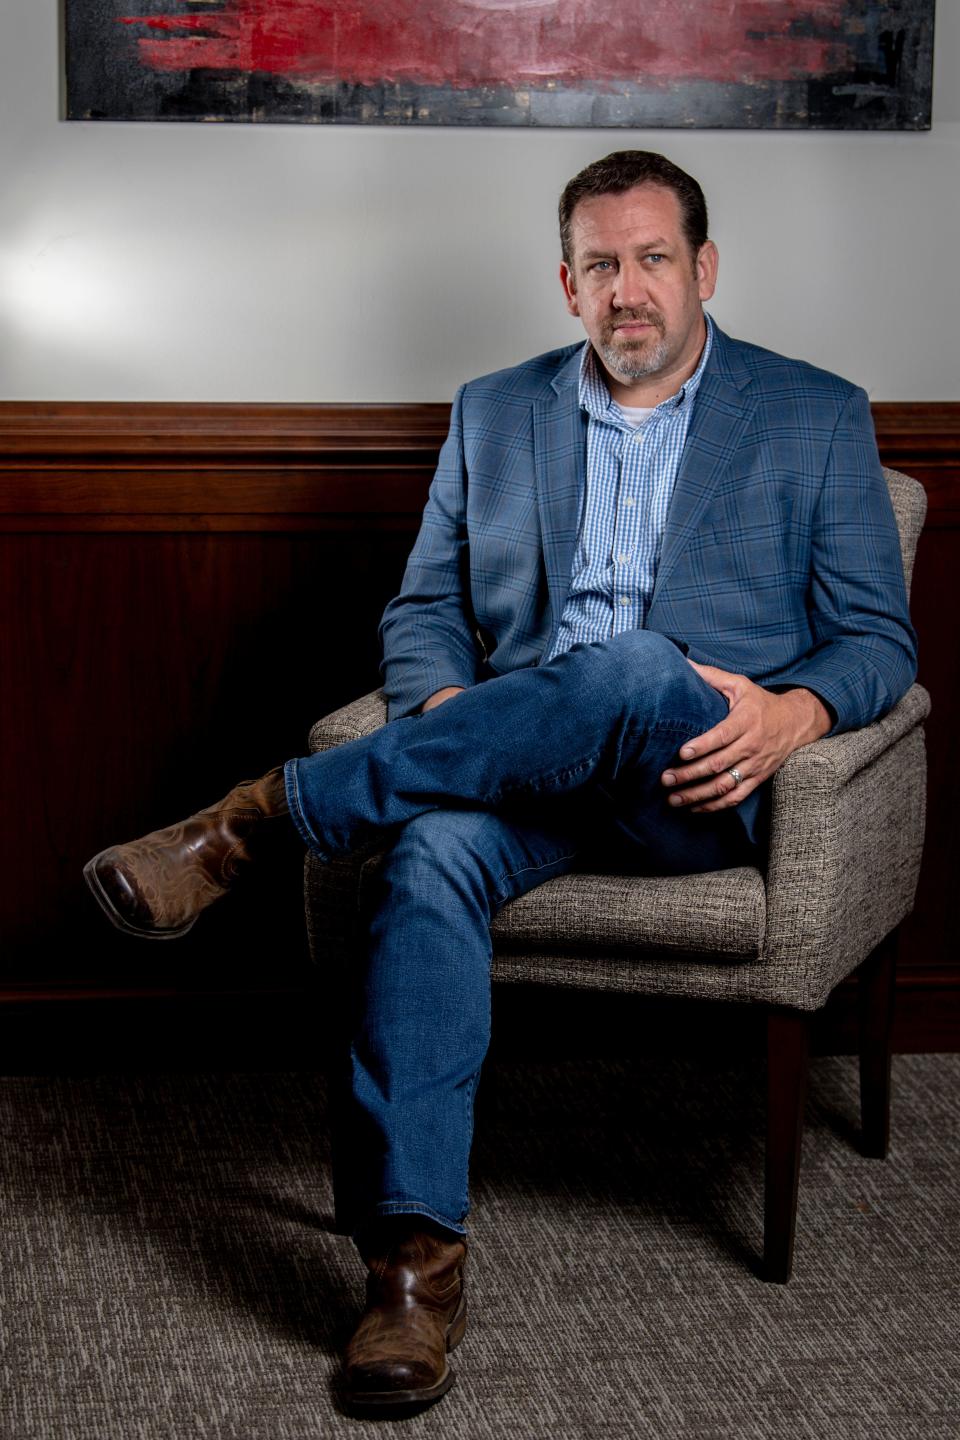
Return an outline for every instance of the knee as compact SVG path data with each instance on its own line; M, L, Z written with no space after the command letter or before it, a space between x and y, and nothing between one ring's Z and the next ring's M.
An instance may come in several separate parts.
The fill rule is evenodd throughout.
M695 673L676 644L662 634L644 630L633 630L586 647L588 663L593 665L597 683L619 708L629 709L641 703L646 711L690 685Z
M434 810L421 814L405 824L383 862L381 873L384 882L439 895L452 887L460 891L467 890L474 895L487 889L487 870L481 838L488 817L481 811Z
M600 643L602 648L606 650L611 661L620 664L643 664L667 669L674 667L678 669L686 663L683 653L673 641L659 632L639 629L624 632Z

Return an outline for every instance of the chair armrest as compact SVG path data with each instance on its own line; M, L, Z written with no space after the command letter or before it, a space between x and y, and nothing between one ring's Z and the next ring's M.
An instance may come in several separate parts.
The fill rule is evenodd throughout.
M352 702L319 720L311 729L309 737L309 753L316 753L362 737L382 727L387 722L387 703L383 691L374 691Z
M794 752L774 778L775 805L781 803L781 795L788 799L792 790L802 793L812 789L829 792L848 782L926 718L930 712L931 704L928 691L914 684L896 706L881 719L860 729L824 738Z
M926 767L922 723L931 708L928 693L917 685L884 718L860 730L825 738L794 753L773 779L770 849L767 877L767 921L764 960L791 970L790 991L803 994L802 1008L819 1008L838 981L855 968L912 908L921 858L925 811Z

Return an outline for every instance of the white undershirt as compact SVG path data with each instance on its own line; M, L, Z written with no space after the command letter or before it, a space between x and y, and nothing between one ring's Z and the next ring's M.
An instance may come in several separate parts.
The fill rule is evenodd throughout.
M618 403L618 408L622 414L626 423L635 429L645 423L654 412L655 407L627 407Z

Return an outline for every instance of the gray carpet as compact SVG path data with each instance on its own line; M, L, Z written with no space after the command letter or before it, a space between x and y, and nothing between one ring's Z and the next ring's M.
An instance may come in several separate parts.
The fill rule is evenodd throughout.
M1 1435L12 1440L193 1440L299 1440L392 1432L480 1440L601 1437L933 1440L960 1435L959 1057L897 1057L893 1151L887 1163L864 1161L850 1145L856 1118L856 1070L851 1059L814 1060L794 1279L788 1287L767 1286L755 1277L762 1195L762 1067L678 1061L499 1064L479 1127L475 1166L470 1328L455 1358L458 1384L436 1408L404 1422L364 1422L342 1416L332 1390L338 1350L355 1316L363 1279L349 1240L332 1233L323 1102L318 1078L310 1074L17 1077L0 1082L3 1134Z

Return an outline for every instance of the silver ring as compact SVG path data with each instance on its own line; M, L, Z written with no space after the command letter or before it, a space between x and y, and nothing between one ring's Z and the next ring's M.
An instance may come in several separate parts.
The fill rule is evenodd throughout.
M744 778L738 769L734 767L729 768L727 773L729 773L733 779L736 787L742 783Z

